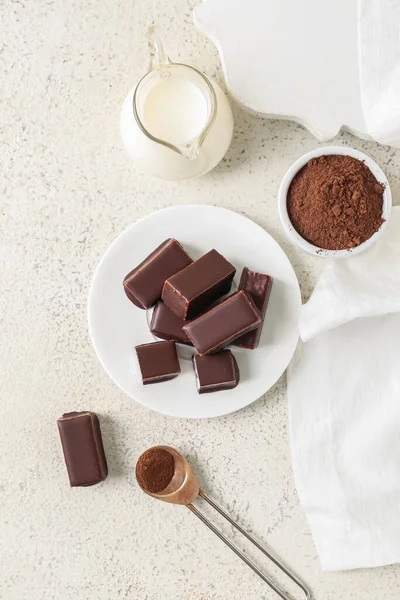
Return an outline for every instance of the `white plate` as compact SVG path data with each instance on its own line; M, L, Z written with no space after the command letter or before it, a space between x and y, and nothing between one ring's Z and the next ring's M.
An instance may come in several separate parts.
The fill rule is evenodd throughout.
M154 213L134 223L111 244L98 265L90 289L88 307L89 331L97 355L106 372L123 391L142 404L158 412L175 417L192 418L205 418L221 416L245 407L257 399L272 387L288 366L298 342L298 313L301 303L300 291L296 276L288 259L276 241L263 229L245 217L225 209L208 206L173 206ZM149 315L132 304L125 295L122 284L124 276L168 237L176 238L194 259L213 248L222 253L237 269L235 280L237 284L243 267L270 274L274 280L269 306L259 348L252 351L232 347L240 369L241 380L236 389L202 395L197 393L194 373L187 349L179 345L179 352L182 373L171 381L143 386L138 368L134 346L155 340L148 328Z

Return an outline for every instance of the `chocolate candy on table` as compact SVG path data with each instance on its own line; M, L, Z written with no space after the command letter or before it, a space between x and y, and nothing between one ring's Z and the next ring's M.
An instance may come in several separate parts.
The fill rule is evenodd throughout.
M181 371L177 354L175 341L160 341L136 346L136 351L143 382L144 385L166 381L175 378Z
M162 299L167 307L178 316L186 320L191 319L196 316L216 300L229 292L236 269L219 253L215 250L211 250L200 258L178 273L169 278L163 286Z
M197 355L193 355L193 365L196 376L197 389L200 394L213 392L232 389L238 385L239 381L239 369L235 358L230 350L223 350L215 354L201 356Z
M187 322L176 315L166 307L162 301L159 301L156 305L153 312L150 327L150 331L156 336L161 339L170 340L188 345L192 345L190 340L182 328Z
M241 290L236 292L208 311L201 316L184 326L184 331L186 332L199 354L204 354L215 353L239 337L257 328L262 322L260 313L250 296L245 292Z
M64 414L57 421L60 436L65 460L71 486L88 486L96 484L106 479L108 472L107 464L102 439L99 420L95 413L87 411L81 412L72 412Z
M234 345L242 348L253 349L257 348L260 340L262 329L272 287L272 278L268 275L251 271L246 267L243 268L239 286L239 290L243 290L249 294L253 300L256 306L260 311L263 322L258 328L242 336L235 341Z
M152 306L160 299L164 283L167 279L193 262L179 243L174 239L169 238L159 246L143 261L129 273L124 279L123 284L125 292L130 301L139 308L146 309Z

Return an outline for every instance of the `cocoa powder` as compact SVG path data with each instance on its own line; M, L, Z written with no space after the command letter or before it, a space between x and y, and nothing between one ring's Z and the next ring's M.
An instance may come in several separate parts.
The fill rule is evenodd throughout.
M354 248L371 237L380 227L383 222L382 218L384 186L378 181L364 162L349 156L341 155L325 155L311 160L296 174L291 183L287 197L288 215L296 231L309 242L321 248L332 250L338 250Z
M151 448L142 454L139 458L136 465L136 475L139 485L145 490L151 493L158 493L164 490L172 480L175 468L175 463L173 455L169 452L160 448Z

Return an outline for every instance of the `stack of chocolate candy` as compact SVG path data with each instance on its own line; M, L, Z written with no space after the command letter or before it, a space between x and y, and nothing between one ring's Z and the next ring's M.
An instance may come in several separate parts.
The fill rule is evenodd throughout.
M176 342L193 346L198 353L192 359L199 394L233 388L239 383L239 370L235 358L230 350L223 350L230 343L242 348L253 349L258 346L272 284L271 276L243 269L238 291L217 303L220 298L230 292L236 268L214 249L193 261L175 239L167 239L125 277L123 284L126 295L138 308L147 309L155 305L149 330L164 341L145 344L135 347L144 385L173 379L181 372L176 349Z

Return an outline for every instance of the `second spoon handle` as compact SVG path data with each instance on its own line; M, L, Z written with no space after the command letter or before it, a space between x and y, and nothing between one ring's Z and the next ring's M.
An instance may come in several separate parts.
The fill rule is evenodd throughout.
M271 578L266 575L236 546L215 527L211 521L206 517L193 505L190 504L186 506L194 514L238 556L266 583L284 600L291 600L289 596L274 583ZM310 600L311 596L310 592L302 582L275 557L271 554L256 540L238 524L219 506L200 489L199 495L206 501L233 526L251 542L294 582L304 593L305 600Z

